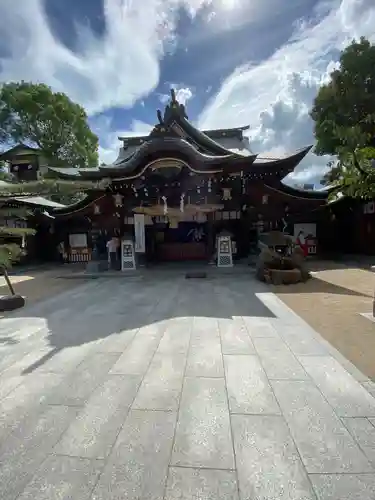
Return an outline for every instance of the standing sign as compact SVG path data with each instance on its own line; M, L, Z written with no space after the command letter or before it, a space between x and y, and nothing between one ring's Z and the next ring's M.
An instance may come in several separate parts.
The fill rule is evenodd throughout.
M145 215L136 213L134 215L134 223L135 245L135 252L138 253L145 253Z
M295 243L300 246L303 251L305 256L311 255L315 255L317 252L316 223L300 223L298 224L294 224L294 233Z

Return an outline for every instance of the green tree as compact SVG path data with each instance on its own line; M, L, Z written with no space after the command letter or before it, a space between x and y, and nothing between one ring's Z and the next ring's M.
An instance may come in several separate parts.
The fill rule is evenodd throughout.
M331 73L330 81L320 88L313 105L311 116L315 123L315 131L316 143L315 152L319 155L335 155L339 161L330 165L334 168L325 176L325 181L335 181L349 196L369 198L375 194L374 175L371 161L375 156L375 46L363 37L359 41L354 41L341 53L339 68Z
M71 101L65 94L53 92L47 85L24 82L12 82L3 85L0 90L0 140L7 143L22 143L39 148L52 166L64 166L95 167L98 163L98 137L90 130L85 110L79 105Z

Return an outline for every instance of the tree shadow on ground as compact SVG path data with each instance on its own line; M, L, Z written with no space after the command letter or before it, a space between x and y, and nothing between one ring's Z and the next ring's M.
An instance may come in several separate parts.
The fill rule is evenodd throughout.
M363 293L344 287L336 285L314 276L312 276L307 282L288 285L272 285L269 291L279 294L297 294L301 293L304 294L309 293L313 294L315 293L324 294L341 295L372 298L373 295Z
M307 260L308 266L311 271L331 271L351 268L352 269L359 269L371 271L371 266L375 264L374 260L371 256L359 255L352 255L354 256L346 255L340 255L335 258L318 258L320 259L312 258Z
M197 317L219 319L240 316L259 318L275 318L274 314L257 298L256 293L270 291L268 287L256 281L250 276L245 279L233 275L217 279L192 280L170 277L163 280L145 279L126 281L126 278L99 279L91 281L51 299L19 312L16 316L24 323L28 316L43 318L45 326L44 330L33 334L47 341L48 348L43 344L44 354L35 362L23 370L24 375L31 373L44 365L57 355L66 349L98 342L98 350L102 341L109 342L106 352L111 352L110 343L125 332L142 329L142 334L150 334L162 337L168 325L168 320Z

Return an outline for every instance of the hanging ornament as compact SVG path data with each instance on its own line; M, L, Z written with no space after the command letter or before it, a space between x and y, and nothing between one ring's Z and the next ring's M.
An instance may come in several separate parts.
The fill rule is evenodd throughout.
M94 213L95 215L99 215L100 213L100 206L96 204L94 204Z
M208 181L208 192L211 193L212 185L212 181L210 178Z
M163 211L164 215L167 215L168 211L167 201L167 197L166 196L162 196L161 199L163 200L164 208L163 206Z
M268 195L266 194L262 196L262 203L263 205L268 204Z
M123 196L120 194L117 194L113 195L114 202L116 207L122 207L123 205Z
M287 228L288 224L284 216L281 220L282 224L283 224L282 231L284 234Z
M180 197L180 210L183 214L184 210L184 203L185 193L182 193Z
M232 199L231 192L231 188L222 188L223 190L223 194L222 198L224 201L228 201Z

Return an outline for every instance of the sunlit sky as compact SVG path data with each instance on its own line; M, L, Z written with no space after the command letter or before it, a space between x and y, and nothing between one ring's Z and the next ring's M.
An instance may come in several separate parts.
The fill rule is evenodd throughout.
M375 0L49 0L0 0L0 81L23 80L48 83L55 90L63 91L87 110L92 128L100 136L100 161L111 162L116 158L119 145L118 135L147 133L156 121L156 109L162 107L171 86L177 89L180 101L185 102L190 120L200 128L221 128L250 125L248 133L253 151L278 156L313 143L313 124L308 114L313 98L336 64L341 50L351 39L363 35L375 41ZM310 154L288 181L297 183L318 182L325 170L327 159Z

